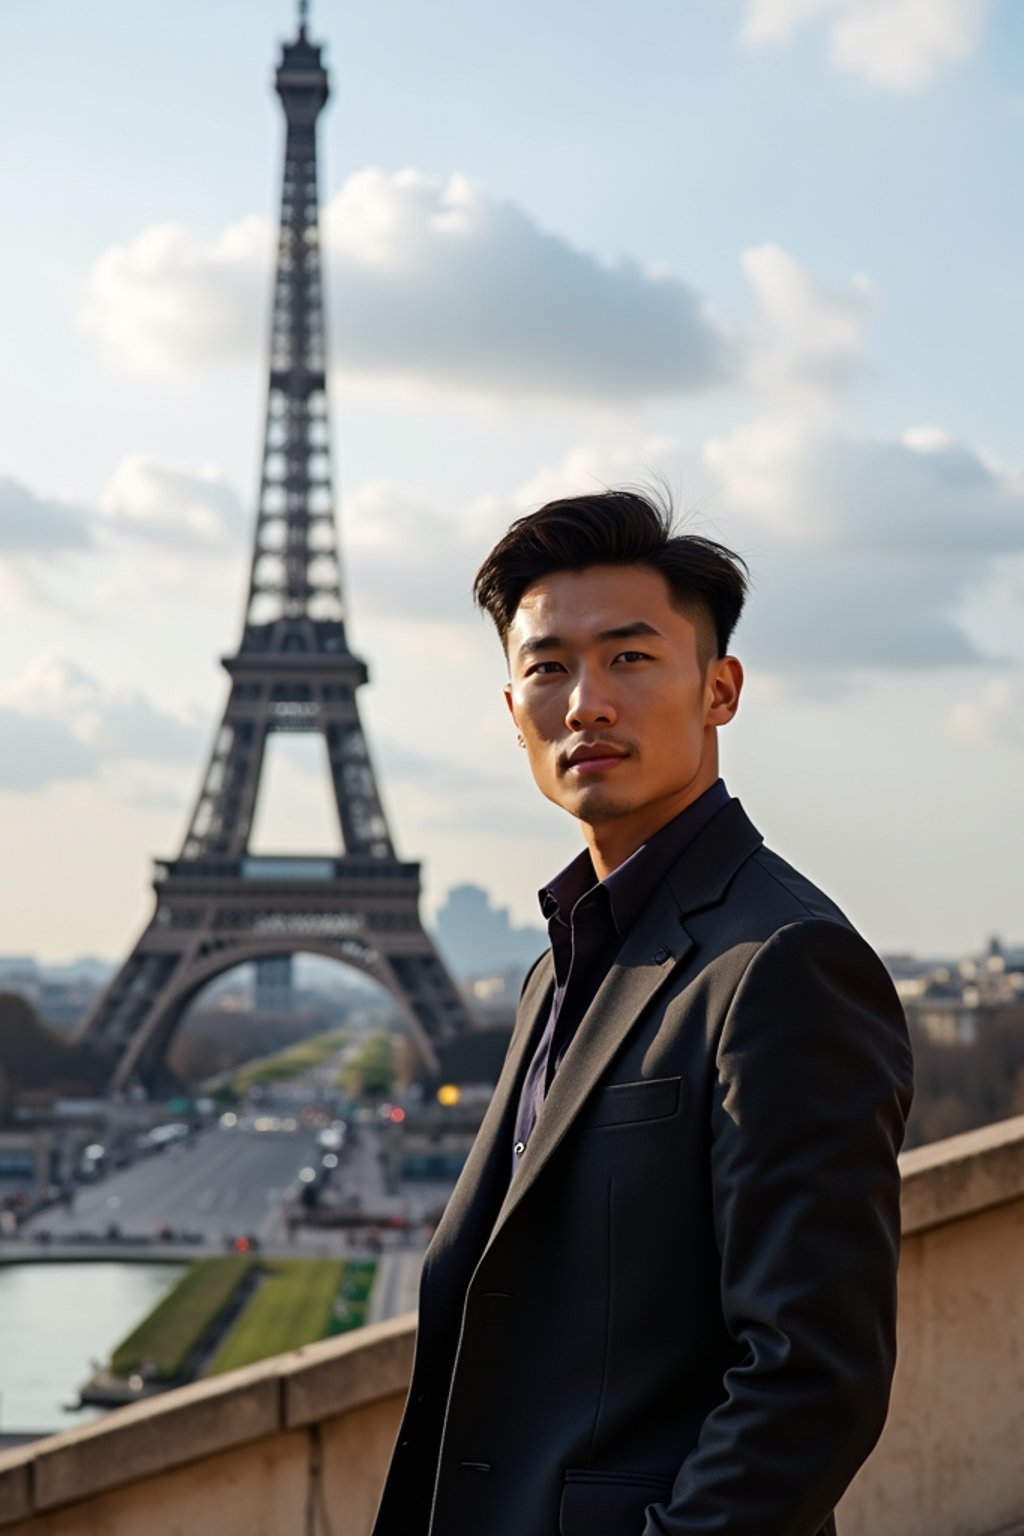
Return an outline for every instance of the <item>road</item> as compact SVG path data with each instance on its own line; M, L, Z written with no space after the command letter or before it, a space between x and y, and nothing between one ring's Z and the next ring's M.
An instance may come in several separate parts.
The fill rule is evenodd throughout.
M274 1239L282 1229L281 1197L294 1184L303 1165L318 1165L320 1150L311 1131L263 1131L216 1128L201 1132L190 1146L175 1144L101 1180L78 1188L72 1212L53 1207L38 1214L28 1225L28 1233L48 1230L57 1240L63 1234L87 1230L100 1234L114 1223L126 1234L151 1235L166 1227L200 1233L213 1242L244 1233L257 1235L264 1243Z

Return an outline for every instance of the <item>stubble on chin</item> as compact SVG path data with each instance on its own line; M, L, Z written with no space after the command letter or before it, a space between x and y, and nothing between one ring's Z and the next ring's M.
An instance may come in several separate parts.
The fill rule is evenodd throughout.
M593 786L578 793L569 804L562 802L566 810L579 820L592 824L618 818L632 813L637 807L630 799L619 796L614 796L600 786Z

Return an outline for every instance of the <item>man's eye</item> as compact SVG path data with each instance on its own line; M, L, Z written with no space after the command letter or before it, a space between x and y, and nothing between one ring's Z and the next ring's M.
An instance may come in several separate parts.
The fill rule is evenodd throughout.
M551 675L565 670L562 663L551 661L543 661L534 664L529 667L525 675L528 677L536 675Z
M615 661L623 660L629 662L641 661L651 659L650 654L635 650L628 650L620 653L615 657Z

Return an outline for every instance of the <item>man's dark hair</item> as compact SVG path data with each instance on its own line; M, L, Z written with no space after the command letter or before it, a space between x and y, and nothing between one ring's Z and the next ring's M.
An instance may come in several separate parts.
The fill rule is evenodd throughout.
M515 521L481 565L472 588L475 601L493 619L503 646L524 593L536 581L556 571L578 571L594 566L646 566L660 573L668 584L673 605L689 616L700 614L711 620L718 656L725 655L746 596L748 571L742 558L722 544L698 535L675 533L672 507L667 497L660 506L649 494L633 490L609 490L599 493L556 500ZM701 654L702 665L712 658Z

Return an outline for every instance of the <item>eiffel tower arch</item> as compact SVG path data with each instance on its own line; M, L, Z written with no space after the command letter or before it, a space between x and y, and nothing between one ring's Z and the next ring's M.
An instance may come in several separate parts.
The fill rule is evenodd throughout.
M259 497L242 639L237 652L224 660L231 688L178 858L155 865L156 910L131 953L76 1032L110 1057L112 1091L135 1083L157 1092L166 1078L165 1058L175 1031L194 996L215 977L244 962L309 952L343 961L381 983L395 999L417 1044L428 1076L437 1072L437 1052L475 1024L419 917L419 864L400 861L395 854L357 704L357 690L368 681L367 665L350 650L346 634L331 478L324 314L318 224L316 121L329 96L320 47L308 39L303 0L297 38L285 45L275 81L287 124L270 346L269 377ZM344 853L337 857L254 857L249 845L268 736L273 732L319 733L323 737Z

